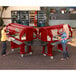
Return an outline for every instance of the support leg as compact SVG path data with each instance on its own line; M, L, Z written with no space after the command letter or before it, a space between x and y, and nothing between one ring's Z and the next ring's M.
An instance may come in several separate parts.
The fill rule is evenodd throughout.
M32 55L32 53L31 46L27 46L30 48L28 50L30 55Z
M49 55L51 59L53 59L52 50L53 46L49 44L47 45L48 49L48 57Z

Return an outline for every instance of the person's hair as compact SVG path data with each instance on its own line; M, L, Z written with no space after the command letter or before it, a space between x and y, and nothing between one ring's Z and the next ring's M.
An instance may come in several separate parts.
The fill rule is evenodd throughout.
M64 24L63 27L64 31L68 33L69 35L69 31L68 24Z
M65 31L69 31L68 24L64 24L63 27L65 30Z
M2 25L1 28L1 30L6 26L4 25Z

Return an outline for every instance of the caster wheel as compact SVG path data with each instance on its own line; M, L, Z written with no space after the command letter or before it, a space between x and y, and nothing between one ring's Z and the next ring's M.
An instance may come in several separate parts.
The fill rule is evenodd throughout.
M21 54L21 58L22 57L25 55Z
M55 57L51 56L50 59L53 59Z
M14 50L15 49L10 50L13 52Z
M31 55L32 55L32 52L28 53Z
M46 54L43 54L43 56L46 56Z

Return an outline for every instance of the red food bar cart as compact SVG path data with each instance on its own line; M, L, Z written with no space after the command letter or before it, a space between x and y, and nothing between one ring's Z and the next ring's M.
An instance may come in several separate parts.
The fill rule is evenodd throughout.
M31 47L33 40L34 39L38 36L36 35L37 33L36 29L32 27L19 24L13 23L11 23L6 26L6 31L7 35L9 38L11 43L11 47L12 51L16 48L20 48L20 53L23 58L24 54L30 53L31 55L32 53ZM25 50L26 45L28 48L28 50Z
M54 44L55 46L58 41L59 43L59 40L55 37L60 34L58 33L61 32L64 25L65 24L61 24L59 25L49 26L45 27L41 27L39 30L39 39L41 39L42 47L43 45L43 51L42 52L44 55L45 57L46 55L50 56L51 59L53 59L52 49L54 46ZM69 36L68 40L69 42L72 37L72 31L70 26L69 25L68 23L69 32ZM61 44L57 44L57 49L63 51L62 46ZM47 53L45 50L46 46L47 48Z

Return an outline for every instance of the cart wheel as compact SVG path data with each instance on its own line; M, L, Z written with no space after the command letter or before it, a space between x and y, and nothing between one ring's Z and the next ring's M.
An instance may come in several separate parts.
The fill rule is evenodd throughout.
M12 53L14 50L15 49L11 49Z
M28 53L31 55L32 55L32 52Z
M22 57L25 55L21 54L21 58Z
M53 59L55 57L51 56L50 55L50 59Z
M43 56L46 56L46 54L43 54Z

